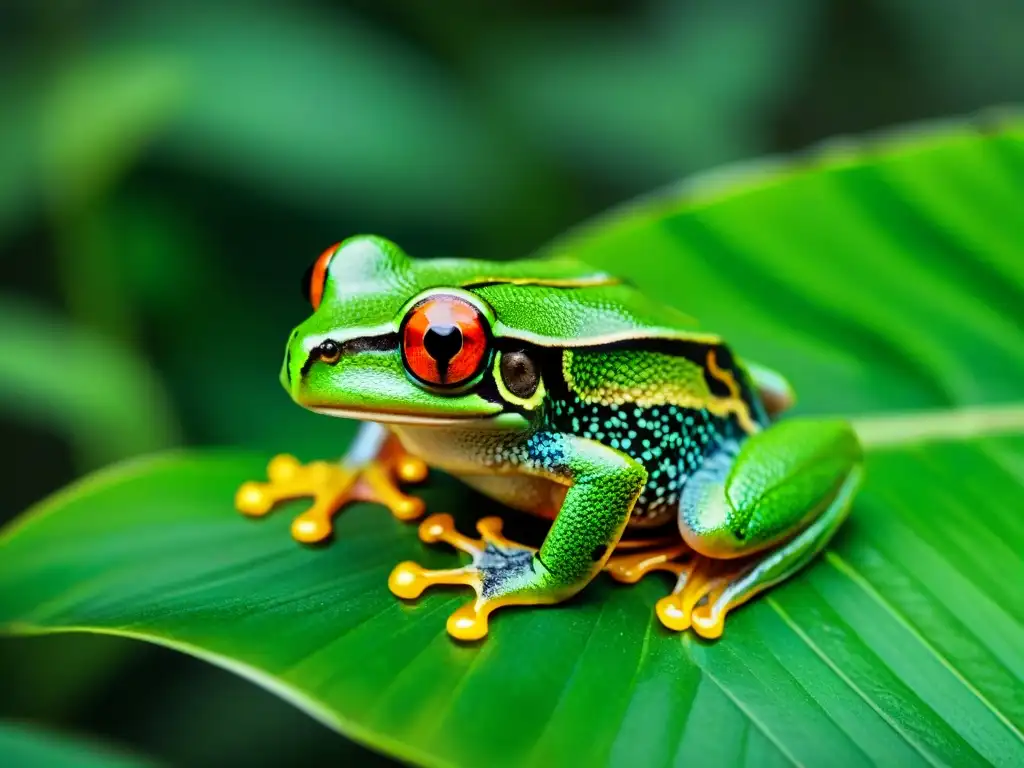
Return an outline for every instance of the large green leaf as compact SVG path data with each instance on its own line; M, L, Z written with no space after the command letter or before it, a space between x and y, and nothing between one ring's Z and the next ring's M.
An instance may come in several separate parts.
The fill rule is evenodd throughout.
M138 637L184 650L252 678L350 736L413 762L436 765L772 763L1013 765L1024 763L1024 527L1018 513L1024 479L1024 326L1021 322L1024 123L1005 117L982 131L954 124L873 142L861 153L839 144L792 167L766 165L729 172L660 196L571 236L557 246L627 274L657 297L696 312L744 353L786 371L798 385L804 411L852 413L869 445L867 481L848 523L823 557L798 577L732 615L723 640L711 644L662 630L651 609L669 585L655 577L629 588L601 579L568 605L502 612L482 645L456 645L444 634L444 618L468 595L441 591L409 606L392 598L384 585L391 566L408 557L437 567L456 563L455 555L420 544L413 528L366 504L345 511L331 546L303 549L286 533L296 505L256 524L231 511L233 488L261 472L268 456L233 452L181 454L135 462L89 478L46 502L0 537L0 626L22 633L80 630ZM431 508L454 510L464 530L493 506L439 476L424 493Z
M1020 399L1024 377L1024 188L1024 118L992 112L984 122L939 124L858 143L837 139L793 163L771 160L727 167L651 197L566 237L549 250L573 253L616 272L625 272L655 299L679 306L730 340L739 351L784 371L809 412L841 412L946 406Z

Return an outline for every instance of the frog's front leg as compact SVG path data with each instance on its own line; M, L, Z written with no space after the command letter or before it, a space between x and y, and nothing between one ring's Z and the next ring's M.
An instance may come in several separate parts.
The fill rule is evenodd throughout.
M315 543L326 539L332 533L332 517L345 505L356 500L380 503L388 507L394 516L402 520L414 520L424 513L423 501L400 492L399 482L420 482L426 477L427 467L421 460L405 452L395 437L379 424L364 423L350 450L340 462L318 461L303 465L290 455L277 455L268 466L268 482L247 482L238 489L235 501L237 510L249 516L265 516L279 501L312 496L313 505L294 520L291 528L293 537L302 543Z
M698 634L712 639L721 635L727 612L769 587L781 582L806 564L826 545L846 516L862 474L862 452L855 434L847 422L796 419L782 422L751 437L739 448L726 446L689 479L681 501L679 524L683 539L698 555L679 570L678 584L672 595L659 601L657 612L661 622L671 629L682 630L692 626Z
M432 516L420 526L420 537L427 542L442 540L471 555L473 562L462 568L433 572L408 561L396 567L388 581L391 589L397 596L408 599L417 597L432 584L456 584L472 586L477 594L476 600L457 610L446 624L450 635L463 640L477 640L487 635L489 614L501 606L550 604L564 600L584 588L603 567L622 534L636 500L648 477L644 467L624 454L592 440L569 434L538 432L525 441L508 460L523 472L541 476L569 486L560 510L539 551L502 538L497 518L486 518L477 523L482 539L474 541L455 532L450 516Z

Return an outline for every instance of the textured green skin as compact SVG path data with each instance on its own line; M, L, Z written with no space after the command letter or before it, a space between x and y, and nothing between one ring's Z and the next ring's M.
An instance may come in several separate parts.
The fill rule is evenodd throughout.
M331 261L320 309L297 327L290 338L280 381L296 401L309 406L357 407L372 412L378 398L383 412L396 402L416 403L410 412L472 416L494 416L494 407L471 392L456 396L425 391L400 369L382 370L376 362L364 363L364 355L347 356L335 369L335 381L306 382L300 371L311 350L327 337L338 342L397 333L409 300L430 288L482 286L473 291L494 309L493 334L500 339L521 339L543 346L590 346L603 339L636 339L689 338L695 331L693 320L671 309L653 305L634 289L620 284L608 285L613 280L606 274L568 260L527 260L501 263L454 259L412 260L394 244L380 237L364 236L347 239ZM574 280L594 287L569 291L537 283ZM342 381L341 371L365 366L370 368ZM511 285L507 282L531 281L535 284Z
M797 420L770 425L746 366L734 361L717 336L697 333L688 317L650 304L635 290L569 261L524 261L501 264L463 260L412 261L386 239L363 237L346 240L332 259L321 307L292 333L281 377L292 398L308 408L396 424L396 432L406 440L403 423L443 419L427 429L440 431L420 453L431 464L458 474L487 473L524 476L567 487L559 512L537 556L505 558L499 566L482 565L485 598L528 594L540 602L554 602L577 592L599 572L628 524L659 524L677 515L681 535L695 550L710 557L735 557L773 548L742 585L744 595L786 577L821 548L843 518L859 475L860 449L850 427L844 422ZM463 392L436 392L419 385L405 371L396 339L404 313L420 293L432 289L464 290L480 301L497 343L549 351L542 378L547 392L534 402L513 401L490 367ZM745 427L735 415L713 407L724 395L702 360L713 349L737 384L751 421ZM330 365L310 358L310 352L327 337L339 344L372 341ZM753 368L776 386L782 378L766 369Z
M570 484L561 508L534 562L534 570L543 575L535 579L527 577L526 581L532 588L555 593L559 597L569 596L585 586L600 570L625 528L635 501L647 479L647 474L642 465L627 456L596 441L575 435L539 431L528 442L527 458L524 465L529 471Z
M679 523L685 540L696 550L713 557L741 556L770 547L791 536L795 528L800 528L818 516L854 467L862 462L861 448L850 425L840 420L790 419L746 439L724 478L708 477L707 482L697 482L689 491L691 503L682 505ZM710 514L715 507L724 510L724 515Z
M622 349L611 351L568 350L563 353L562 370L566 386L563 392L551 391L544 406L543 428L579 434L602 443L643 464L650 478L632 514L635 524L657 525L675 519L683 477L694 471L721 440L742 440L745 434L735 419L712 414L699 404L711 397L704 367L682 357L640 349Z
M729 523L729 545L739 550L759 549L772 544L792 533L794 511L817 512L820 504L835 493L836 487L862 459L861 448L850 424L840 420L794 420L782 422L748 440L744 445L727 479L723 492L735 514Z

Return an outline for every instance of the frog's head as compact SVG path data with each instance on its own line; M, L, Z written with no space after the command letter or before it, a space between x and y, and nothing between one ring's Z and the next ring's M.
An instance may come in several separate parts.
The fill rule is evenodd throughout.
M314 313L291 333L280 378L295 402L317 412L384 422L448 424L468 422L526 428L538 413L546 388L557 386L562 375L560 349L678 335L688 319L647 302L631 288L572 259L548 258L499 263L467 259L410 259L398 246L380 237L358 235L326 250L311 268L304 283Z
M382 238L361 235L344 241L322 253L303 281L315 313L296 328L290 337L281 376L282 384L296 402L309 409L326 414L387 422L447 424L473 420L508 426L525 425L543 394L539 371L532 360L501 351L495 333L495 313L486 301L464 286L491 281L481 270L494 269L494 264L452 259L414 261L394 244Z

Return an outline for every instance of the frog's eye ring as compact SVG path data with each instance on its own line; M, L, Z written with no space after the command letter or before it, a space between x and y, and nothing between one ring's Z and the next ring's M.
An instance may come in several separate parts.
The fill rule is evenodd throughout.
M401 331L402 356L407 369L417 380L435 387L457 387L469 381L479 374L486 365L490 343L490 332L486 321L477 307L463 298L452 295L434 295L413 306L403 321Z
M301 287L303 296L309 301L314 310L318 309L321 303L326 282L328 265L341 243L336 243L322 253L318 258L306 271L302 279Z

